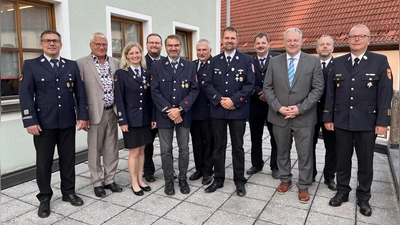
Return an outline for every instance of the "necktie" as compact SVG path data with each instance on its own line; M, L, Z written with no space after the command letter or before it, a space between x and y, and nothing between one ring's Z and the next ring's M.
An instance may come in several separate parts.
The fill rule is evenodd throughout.
M324 70L326 67L326 62L322 62L322 69Z
M57 66L58 59L52 59L50 60L53 64L53 68L57 75L58 65Z
M264 64L265 58L261 59L259 59L260 61L260 65L262 69L264 66Z
M199 65L197 72L204 64L204 62L201 62Z
M290 60L288 71L289 84L290 86L292 85L295 72L294 69L294 58L290 58L289 60Z
M355 70L358 65L358 64L360 60L359 58L355 58L354 61L353 68L353 72Z
M141 76L139 72L139 69L135 69L136 76L137 75L140 79Z
M179 64L175 61L172 61L171 63L174 73L176 73L176 65Z
M227 58L227 63L228 67L231 61L231 57L229 55Z

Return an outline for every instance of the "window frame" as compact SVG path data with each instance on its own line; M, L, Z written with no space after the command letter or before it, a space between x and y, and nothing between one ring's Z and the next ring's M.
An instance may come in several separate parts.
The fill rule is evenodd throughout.
M142 21L131 19L126 18L113 15L111 17L111 25L113 21L114 22L121 22L122 41L121 46L121 53L116 53L112 52L112 40L113 38L111 33L111 47L112 57L121 59L120 58L122 57L122 52L126 44L126 35L125 31L126 23L135 24L138 26L138 35L137 33L138 41L137 41L141 46L145 46L143 44L143 25Z

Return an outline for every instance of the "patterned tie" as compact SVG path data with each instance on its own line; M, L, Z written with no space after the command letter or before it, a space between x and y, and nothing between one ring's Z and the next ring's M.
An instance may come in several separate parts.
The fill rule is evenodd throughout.
M259 59L260 61L260 65L262 69L264 66L264 64L265 58L261 59Z
M354 61L353 68L353 72L355 70L359 63L360 59L359 58L355 58Z
M231 61L231 57L229 55L227 58L227 65L229 66Z
M53 64L53 68L56 74L57 74L58 67L57 62L60 60L56 59L52 59L50 60Z
M141 76L139 72L139 69L135 69L136 76L137 75L140 79Z
M176 73L176 65L179 64L175 61L172 61L171 63L174 73Z
M290 58L289 60L290 60L288 71L288 75L289 81L290 86L292 86L294 76L295 72L294 67L294 58Z
M324 70L326 67L326 62L322 62L322 69Z

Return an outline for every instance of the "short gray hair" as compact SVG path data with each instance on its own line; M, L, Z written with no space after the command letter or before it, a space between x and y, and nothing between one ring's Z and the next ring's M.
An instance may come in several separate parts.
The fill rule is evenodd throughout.
M210 48L211 50L211 43L206 39L199 39L201 40L197 41L196 46L197 48L197 45L204 43L207 44L209 50Z
M94 41L94 37L98 37L103 38L107 40L107 38L104 34L100 32L97 32L93 34L92 35L90 39L90 42L93 42Z
M284 41L286 38L286 36L288 32L296 32L300 34L300 41L302 38L302 31L300 29L296 28L291 28L287 29L284 33Z
M351 32L352 31L356 28L360 27L366 29L367 31L367 36L370 36L370 31L368 27L362 24L358 24L354 26L350 29L349 35Z

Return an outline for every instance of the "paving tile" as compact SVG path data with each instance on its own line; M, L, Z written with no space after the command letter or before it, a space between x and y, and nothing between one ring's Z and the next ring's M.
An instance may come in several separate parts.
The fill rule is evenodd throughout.
M51 211L50 216L45 219L38 217L37 213L37 209L35 209L30 211L12 219L5 223L1 223L4 225L8 224L17 225L35 224L48 225L52 224L58 221L63 219L63 216L52 212Z
M168 220L170 219L161 218L154 223L152 224L155 225L181 225L182 223L176 221Z
M250 225L254 223L256 219L249 217L233 213L222 210L218 210L203 224L206 225L213 225L217 224L232 225L238 225L236 224L245 225Z
M399 214L399 210L397 206L397 210L393 210L383 209L375 207L372 207L372 215L369 217L363 216L359 211L359 207L357 207L357 211L356 215L357 221L357 225L361 223L372 224L382 225L386 224L389 225L399 224L400 219Z
M329 225L338 225L336 224L345 225L354 225L355 223L355 218L344 218L336 216L329 215L311 211L308 216L305 224L308 225L322 225L320 224Z
M178 183L177 181L174 182L175 194L175 195L168 196L164 193L165 185L161 188L154 192L157 193L159 195L163 195L167 197L174 198L179 200L183 200L187 198L191 195L192 195L194 191L195 191L200 188L196 186L193 186L189 184L190 189L190 193L188 194L183 194L180 192L180 188Z
M313 200L314 196L312 195L310 195L310 199L309 203L305 204L299 202L298 199L298 193L296 192L288 191L286 194L282 195L277 193L273 195L270 201L270 203L274 203L278 205L284 205L293 207L305 210L307 210L310 208L312 200Z
M354 219L355 209L356 206L354 201L352 202L346 202L341 205L342 206L336 207L329 206L329 198L327 198L316 196L311 207L311 212L316 212L342 218L349 219Z
M131 179L129 173L130 172L125 171L121 171L115 174L114 180L118 185L125 186L129 185L130 188L131 184Z
M75 174L78 175L89 171L88 164L84 163L81 163L75 166Z
M36 196L37 192L35 192L21 197L19 198L18 199L24 202L31 204L35 206L39 206L39 201ZM62 197L61 191L59 189L55 188L52 185L53 189L53 195L51 199L51 202L53 202Z
M2 192L1 194L1 198L0 196L1 201L1 205L2 205L14 199L15 198L8 197L10 196L4 195Z
M244 216L250 217L257 218L267 203L266 201L262 201L245 197L239 197L235 195L234 195L226 201L220 209L233 213L237 213Z
M122 206L125 207L129 207L138 202L149 196L153 191L149 192L144 192L146 193L142 196L138 196L134 194L130 187L129 185L129 187L125 187L122 192L118 193L107 192L107 196L105 198L101 199L106 202L110 202L116 205Z
M303 225L307 216L308 211L303 209L291 207L286 205L278 204L271 202L265 207L265 208L262 212L259 217L259 220L267 222L267 224L274 223L274 224L278 224Z
M88 224L80 221L79 221L69 218L65 218L53 224L54 225L73 225L71 224L76 225L84 225Z
M398 209L399 203L397 197L398 196L384 194L378 193L371 193L371 198L369 202L372 207L376 207L386 209L392 209L397 207Z
M149 225L156 221L159 217L155 216L141 212L129 209L127 209L121 213L104 223L104 225L127 225L125 224L134 225L145 225L149 224Z
M373 179L374 181L378 181L382 182L391 183L393 180L391 172L387 172L375 171L374 169Z
M219 194L208 194L204 192L205 188L201 188L197 190L192 194L192 195L185 200L185 201L200 205L206 206L210 208L215 210L219 208L231 195L231 194L220 192L217 193Z
M212 215L214 211L210 208L203 206L197 205L187 202L183 202L174 208L164 216L164 218L174 220L172 221L177 221L187 225L192 224L202 224Z
M126 159L119 159L117 169L120 170L127 170L128 168L128 160Z
M1 205L2 210L1 213L1 223L8 221L32 210L37 209L35 206L31 205L16 199L9 201L4 204ZM3 210L6 209L8 210Z
M386 194L391 195L396 192L396 190L393 182L388 183L384 182L380 182L375 180L372 182L371 191L372 195L375 195L375 193Z
M113 217L124 209L126 208L119 206L118 206L109 202L96 201L96 202L83 208L80 210L70 215L69 218L70 218L90 224L101 224Z
M252 183L248 183L245 185L246 191L246 197L249 198L257 199L263 201L268 201L276 191L276 188L267 187L259 185L251 184Z
M145 198L132 206L131 205L131 209L132 209L146 213L157 216L162 216L164 215L179 204L180 202L179 200L167 197L164 195L162 195L153 194Z
M18 198L35 192L35 195L38 190L36 183L37 182L30 181L11 187L4 190L2 190L2 193L14 198Z
M50 203L50 207L51 211L64 216L68 216L71 215L71 214L79 211L82 210L95 202L95 200L91 198L85 197L87 196L80 196L84 202L84 205L82 206L74 206L69 203L70 202L65 202L60 198Z

